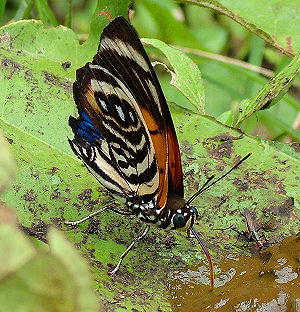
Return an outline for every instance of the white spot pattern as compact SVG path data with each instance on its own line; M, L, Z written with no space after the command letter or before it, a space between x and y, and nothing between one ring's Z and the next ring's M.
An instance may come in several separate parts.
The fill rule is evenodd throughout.
M120 118L121 118L121 120L125 122L125 118L124 113L121 106L115 105L117 106L115 106Z
M132 112L130 111L129 110L129 115L132 121L135 122L134 116Z
M103 109L107 112L108 111L106 103L102 100L99 99L99 101Z

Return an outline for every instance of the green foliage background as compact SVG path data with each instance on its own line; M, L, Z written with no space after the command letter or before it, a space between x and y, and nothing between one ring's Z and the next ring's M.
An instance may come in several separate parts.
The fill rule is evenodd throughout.
M214 256L214 261L226 253L226 245L235 241L235 233L228 233L225 240L222 233L212 230L233 225L241 230L245 228L242 213L245 207L255 211L259 220L275 220L277 226L268 239L274 243L299 229L299 168L300 134L297 122L299 111L299 16L296 1L244 0L243 5L230 1L185 1L135 0L134 4L135 14L132 21L144 43L152 59L165 65L156 67L163 90L168 101L180 141L187 199L213 173L220 175L230 168L240 157L252 152L252 157L230 176L207 192L195 202L200 214L197 226ZM171 310L167 299L168 275L187 264L197 264L203 257L199 248L179 233L170 233L154 230L126 259L120 273L113 278L108 276L107 269L116 264L119 256L142 226L136 219L106 214L71 231L64 226L64 221L83 217L108 203L111 199L104 189L91 177L72 153L66 139L72 136L67 122L69 114L76 115L76 110L72 98L72 86L76 69L91 60L96 51L102 29L109 21L100 11L109 11L112 16L127 15L128 1L69 1L24 0L20 1L1 1L0 16L3 25L0 30L0 127L9 144L1 136L0 147L0 173L1 211L7 216L8 206L16 209L20 223L29 228L43 233L48 226L60 228L88 260L94 279L93 287L102 303L100 310L116 311L141 310ZM0 308L8 296L4 290L15 289L11 294L12 302L20 302L20 311L32 311L33 306L39 311L97 311L96 303L85 263L59 233L49 237L50 249L29 241L15 228L14 223L3 221L0 227L0 263L3 271L0 275ZM49 284L41 292L40 285L51 276L56 277L54 291ZM66 296L57 301L56 287ZM17 253L20 260L16 265L6 265L15 261ZM83 282L76 279L81 275L87 278ZM72 268L72 257L79 266ZM37 266L28 264L33 258ZM176 46L178 51L167 45ZM292 85L292 92L286 93Z

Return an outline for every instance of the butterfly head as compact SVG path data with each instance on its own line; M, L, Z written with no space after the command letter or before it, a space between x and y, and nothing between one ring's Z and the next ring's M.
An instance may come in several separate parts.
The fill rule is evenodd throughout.
M187 205L181 209L177 210L175 214L173 215L172 222L171 220L174 229L183 230L185 231L186 230L193 226L194 222L197 218L198 217L198 213L195 207L191 207Z
M178 196L172 195L174 196L169 196L167 203L167 209L169 212L169 224L170 224L168 228L173 229L184 231L188 230L194 223L198 216L198 213L195 207L189 205L189 204L185 203L183 199L176 197Z

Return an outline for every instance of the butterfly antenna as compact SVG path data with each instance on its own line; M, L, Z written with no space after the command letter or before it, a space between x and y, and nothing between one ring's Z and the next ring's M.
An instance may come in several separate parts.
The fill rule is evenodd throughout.
M189 204L200 194L207 185L215 176L215 174L213 175L207 179L207 180L201 188L193 195L192 196L187 202L186 204L188 205Z
M214 290L214 278L213 263L211 259L211 258L210 254L208 250L201 239L198 233L193 226L189 228L190 229L197 240L201 246L206 256L209 263L210 271L210 276L211 290Z
M210 184L209 183L214 177L216 175L211 176L201 188L187 201L187 204L189 204L202 193L218 182L229 174L241 164L249 157L253 154L251 153L249 153L244 157L228 171L216 180Z

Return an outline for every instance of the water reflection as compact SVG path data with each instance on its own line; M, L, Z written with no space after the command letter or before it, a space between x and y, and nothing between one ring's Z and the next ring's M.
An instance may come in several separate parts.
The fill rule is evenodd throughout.
M180 312L207 311L226 312L231 311L282 312L300 312L300 234L286 238L280 245L268 249L260 256L245 257L233 260L228 257L215 266L215 291L210 291L209 271L205 265L198 267L189 267L184 270L174 272L170 278L170 301L172 305L173 311Z

